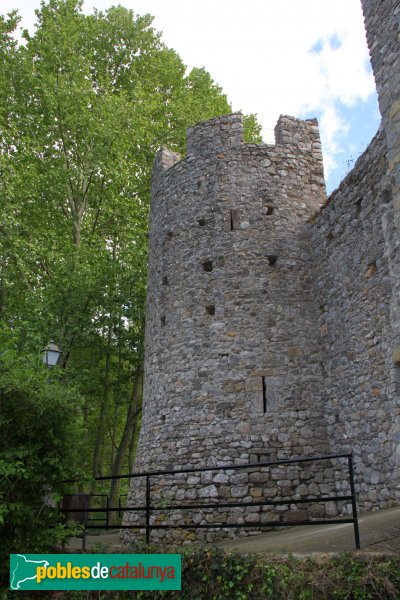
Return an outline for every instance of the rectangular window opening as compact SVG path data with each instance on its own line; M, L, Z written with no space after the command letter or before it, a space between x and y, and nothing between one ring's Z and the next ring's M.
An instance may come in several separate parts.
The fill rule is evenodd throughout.
M206 272L212 272L213 270L213 264L212 260L207 260L202 263L203 269Z
M230 212L230 230L233 231L237 229L239 229L239 210L237 209L231 209Z
M267 396L266 383L266 379L264 375L262 378L263 402L263 413L266 413L267 411Z
M267 258L269 266L275 266L277 261L278 257L277 255L268 255Z
M206 313L211 316L215 314L215 305L209 305L205 307L206 309Z

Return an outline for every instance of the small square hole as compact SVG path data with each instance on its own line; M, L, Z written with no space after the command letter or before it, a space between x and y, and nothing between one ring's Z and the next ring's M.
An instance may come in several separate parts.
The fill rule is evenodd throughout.
M206 309L206 313L211 316L215 314L215 305L209 305L205 307Z
M213 262L210 260L206 260L206 261L202 263L203 268L205 272L212 272L213 270Z
M277 262L278 256L276 255L268 255L267 258L269 266L275 266Z

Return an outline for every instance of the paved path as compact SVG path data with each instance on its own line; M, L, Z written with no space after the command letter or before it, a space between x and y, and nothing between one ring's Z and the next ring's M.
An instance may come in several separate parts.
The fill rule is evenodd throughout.
M349 524L342 525L316 526L303 526L282 530L269 532L248 537L222 541L216 545L229 550L235 550L246 553L271 553L275 554L290 553L307 555L317 553L335 553L345 551L351 551L355 549L353 525ZM361 545L361 550L370 553L387 553L400 554L400 507L360 515L359 522ZM113 532L87 536L86 546L88 550L93 549L104 552L120 551L125 547L120 545L119 530ZM68 545L69 550L80 550L82 546L82 540L78 538L73 538Z
M217 545L226 549L236 549L241 552L283 553L306 554L322 552L329 553L355 550L354 529L352 524L344 524L342 525L316 526L301 526L288 530L273 531L258 535L234 540L225 540ZM361 550L374 553L379 552L400 554L400 506L382 511L362 514L359 518L359 523Z

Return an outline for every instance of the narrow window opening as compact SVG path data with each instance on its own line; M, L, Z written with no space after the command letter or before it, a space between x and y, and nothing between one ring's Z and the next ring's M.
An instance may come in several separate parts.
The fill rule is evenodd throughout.
M200 227L202 227L206 225L206 220L204 218L200 218L199 220L198 218L198 223Z
M278 256L276 255L268 255L267 258L269 266L275 266L276 262L277 262Z
M326 237L327 242L328 241L332 241L333 239L333 235L332 233L328 233Z
M232 231L238 229L239 229L239 210L237 209L231 209L230 212L230 230Z
M160 319L162 327L163 326L167 325L166 324L166 317L164 316L163 315Z
M162 280L162 285L168 286L169 284L168 277L166 276L164 276Z
M215 305L209 305L205 307L206 309L206 313L211 316L215 314Z
M267 411L267 396L266 383L266 379L264 375L262 378L262 382L263 400L263 412L266 413Z
M362 198L361 198L355 203L356 209L356 216L357 218L360 214L361 210Z
M271 205L267 205L266 208L266 215L270 216L271 215L272 215L274 211L274 207Z
M382 193L382 199L385 204L390 203L392 199L392 193L391 189L384 189Z
M170 240L172 239L174 234L173 233L172 231L168 231L166 235L166 237L169 241Z
M213 270L213 262L210 260L206 260L206 261L202 263L203 268L205 272L212 272Z

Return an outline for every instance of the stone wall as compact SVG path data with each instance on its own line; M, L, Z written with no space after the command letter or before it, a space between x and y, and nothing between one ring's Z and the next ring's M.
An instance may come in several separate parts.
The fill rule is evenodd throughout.
M155 170L151 218L144 402L144 412L140 450L152 465L183 467L253 459L255 454L280 456L285 448L296 453L325 446L326 434L322 419L317 330L310 274L311 255L305 223L324 201L324 185L318 129L315 123L281 117L276 134L283 143L274 146L243 144L241 115L232 115L189 129L189 149L196 153L170 166L179 157L163 150L158 157ZM273 428L278 412L285 417L285 427Z
M316 121L281 117L276 128L276 145L244 144L241 115L231 115L196 125L188 133L188 155L185 160L165 149L158 153L153 171L143 421L136 462L137 470L242 464L326 452L354 451L357 490L361 507L372 509L400 502L400 59L399 36L400 8L397 0L362 0L369 44L383 120L381 131L325 205L321 149ZM324 503L314 508L296 505L296 497L348 491L340 462L326 463L318 474L314 468L269 468L156 477L151 480L152 497L163 505L153 519L159 523L171 522L168 503L226 498L229 502L238 500L287 499L289 504L274 512L254 506L243 510L221 510L220 515L177 513L171 521L180 525L195 519L204 525L216 519L228 522L258 523L349 511L345 504ZM143 501L144 484L134 480L128 501L132 506ZM143 523L143 518L133 512L125 514L125 523ZM171 537L193 539L195 534L174 532Z
M324 399L329 437L333 451L351 451L355 452L355 470L359 503L363 508L385 507L400 497L396 453L400 435L396 418L396 386L392 376L392 351L394 343L390 309L393 283L389 267L385 235L385 224L392 213L391 203L381 186L387 167L385 136L381 130L352 170L333 194L310 228L313 242L315 261L315 288L320 312L319 323L324 380Z
M377 88L379 104L382 117L382 127L386 143L387 157L387 169L380 186L381 192L389 206L382 221L386 252L392 285L392 291L390 299L390 315L393 341L390 365L389 379L395 387L394 393L397 397L397 403L390 417L393 422L393 431L400 430L400 6L398 0L362 0L368 42L373 70ZM397 445L393 449L396 466L395 480L400 481L400 439L397 439Z
M388 161L387 172L392 184L398 189L400 185L400 6L398 0L362 0L368 44L370 49L371 61L377 88L380 111L382 115L384 133L386 138ZM396 211L400 211L400 204L396 201Z
M325 199L320 140L316 121L281 117L276 128L276 145L243 144L242 116L232 115L198 125L187 133L189 153L185 160L163 149L155 161L152 192L143 420L136 463L137 470L179 468L224 464L228 465L328 452L329 448L324 413L317 307L315 303L312 276L312 253L306 221L320 208ZM300 476L297 468L290 475L283 470L273 486L268 473L258 482L247 473L191 478L189 485L162 484L169 501L224 496L229 500L304 495L320 491L310 466ZM330 463L323 484L334 489L334 477ZM244 517L253 521L261 520L260 509ZM140 493L135 490L130 502Z

